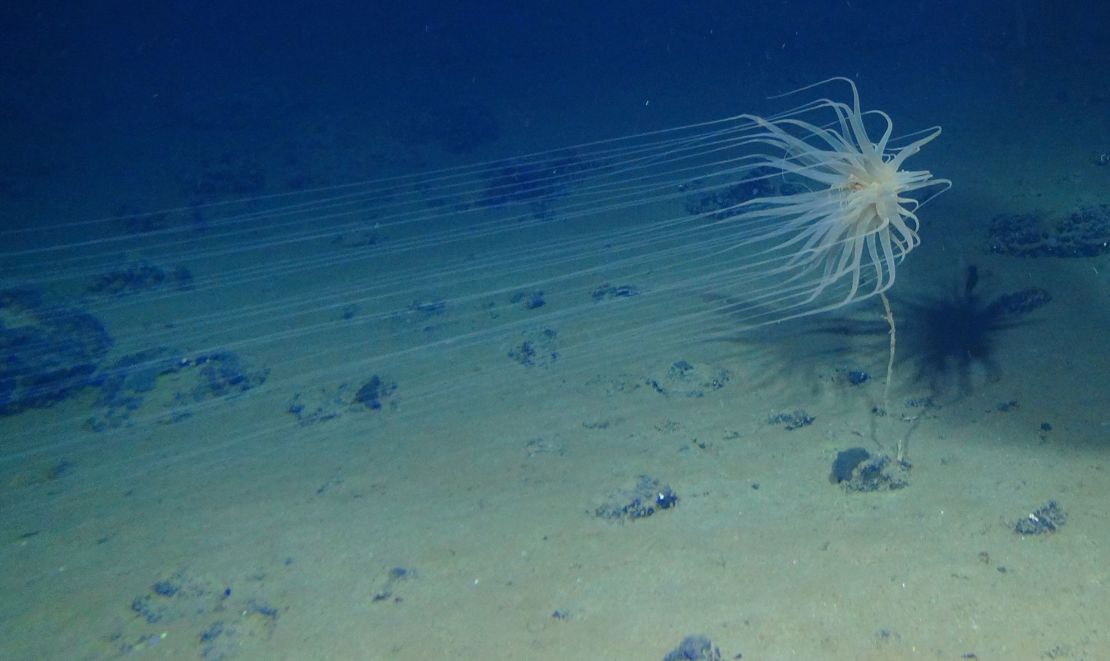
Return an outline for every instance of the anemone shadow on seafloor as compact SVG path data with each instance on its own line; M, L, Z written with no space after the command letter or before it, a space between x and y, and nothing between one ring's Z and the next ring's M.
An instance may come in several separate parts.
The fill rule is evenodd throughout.
M908 381L916 387L926 386L933 397L954 395L958 399L971 394L982 375L992 382L1002 379L1004 360L998 356L999 337L1006 331L1031 322L1026 315L1051 301L1051 294L1035 287L1000 295L988 300L978 294L979 272L975 266L968 266L962 282L938 294L898 297L892 301L897 328L895 383L906 378L905 365L910 365ZM864 304L849 317L843 314L794 320L754 331L722 336L722 340L759 350L761 374L801 373L802 378L814 377L815 365L831 361L848 363L854 356L871 355L887 356L889 328L880 311ZM873 374L881 380L884 374Z

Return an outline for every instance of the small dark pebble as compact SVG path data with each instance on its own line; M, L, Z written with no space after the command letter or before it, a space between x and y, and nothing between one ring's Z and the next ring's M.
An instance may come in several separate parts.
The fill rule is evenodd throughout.
M870 375L866 371L858 370L852 370L847 373L848 382L852 385L860 385L866 382L870 379Z
M152 592L160 596L167 597L174 597L179 591L181 587L169 581L157 581L151 588Z
M571 617L568 611L560 609L557 609L552 612L551 617L557 620L567 620Z
M838 484L850 480L855 469L862 463L870 458L870 454L865 448L855 447L842 451L838 452L837 456L833 463L831 472L829 478L833 484Z
M267 618L276 619L279 613L277 609L263 602L259 602L252 599L248 604L248 608L252 612Z
M1046 431L1051 431L1053 428L1051 424L1047 422L1042 422L1040 425L1040 430L1043 431L1048 432Z
M546 328L537 332L533 331L525 333L526 339L508 352L508 356L515 361L526 367L547 367L557 361L560 355L558 348L558 333L554 329Z
M816 418L803 410L798 410L791 412L785 412L776 414L769 416L768 421L771 424L784 424L785 430L794 430L812 424Z
M693 365L687 361L683 360L678 360L672 364L671 372L673 376L680 377L684 376L691 371L695 369Z
M388 398L396 390L397 384L385 381L376 374L360 387L355 396L355 402L360 403L372 410L380 410L382 407L382 400Z
M678 496L673 492L669 486L666 486L656 495L655 502L658 509L663 510L676 506L678 502Z
M379 591L372 595L372 602L380 602L392 599L393 603L400 603L403 598L394 596L393 589L397 582L416 578L417 574L416 570L411 568L399 566L395 566L388 570L386 578Z
M414 578L416 574L415 570L403 567L394 567L389 570L389 580L392 581Z
M518 304L522 305L524 309L529 310L535 309L545 305L544 291L535 291L533 292L519 292L515 294L510 298L510 302L514 304Z
M216 621L201 633L200 637L200 641L204 643L211 642L220 636L224 631L224 625L222 621Z
M1014 532L1023 535L1037 535L1055 532L1066 523L1067 517L1065 512L1054 499L1042 506L1014 524Z
M912 467L907 461L894 459L886 455L872 455L857 466L852 472L851 478L840 483L847 492L867 492L890 491L901 489L909 485L909 472Z
M684 638L681 643L664 657L663 661L720 661L721 657L720 650L714 646L709 638L703 635L692 635Z
M623 285L615 286L608 283L604 283L591 292L591 298L596 302L617 298L628 298L638 295L639 291L633 286L629 285Z
M147 623L152 624L159 622L163 617L165 613L164 608L151 606L151 600L149 595L137 597L131 602L131 610L145 619Z
M658 511L674 508L680 499L670 487L647 475L641 475L638 480L635 488L631 490L621 490L614 494L610 502L595 509L594 515L600 518L612 520L635 520L650 517Z

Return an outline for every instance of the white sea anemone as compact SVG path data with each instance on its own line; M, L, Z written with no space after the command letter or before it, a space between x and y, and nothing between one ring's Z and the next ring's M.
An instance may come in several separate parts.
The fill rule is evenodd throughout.
M852 80L835 78L851 87L851 104L823 98L772 119L745 115L759 130L739 141L744 146L758 149L745 167L756 173L771 169L793 185L791 194L761 196L735 205L727 222L736 226L736 246L762 245L759 280L777 280L777 284L747 300L773 307L764 317L772 321L834 309L868 296L884 292L894 283L897 265L919 243L917 211L923 201L914 193L931 187L930 196L947 189L951 181L934 178L929 171L902 169L907 159L940 134L938 126L897 147L891 147L892 119L883 111L861 109L858 92ZM834 119L823 125L800 119L798 115L831 111ZM871 117L881 121L881 138L873 142L864 123Z

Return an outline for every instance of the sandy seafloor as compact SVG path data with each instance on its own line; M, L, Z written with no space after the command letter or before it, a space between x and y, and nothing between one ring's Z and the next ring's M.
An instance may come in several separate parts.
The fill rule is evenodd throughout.
M985 225L996 214L1110 202L1110 170L1091 163L1110 128L1073 93L1067 104L1029 82L978 99L993 113L954 112L955 87L914 109L890 108L899 126L926 126L931 106L947 108L944 135L920 158L955 186L922 211L923 243L906 261L893 292L896 316L901 295L948 292L968 263L979 266L984 297L1035 286L1051 291L1053 302L993 338L997 370L976 366L969 389L936 394L933 409L898 409L913 422L872 416L886 362L885 339L764 332L729 343L669 345L642 333L610 355L588 311L538 324L558 324L565 347L553 365L525 368L505 358L505 344L435 347L387 369L399 385L393 402L379 411L346 410L334 420L302 427L285 411L294 392L364 380L379 367L358 362L401 335L431 333L440 341L478 328L477 303L447 309L424 331L421 318L334 326L285 341L246 343L236 351L252 366L271 368L266 384L237 398L206 403L183 421L161 425L158 408L179 384L164 378L133 426L97 433L82 430L93 396L0 419L6 459L0 466L0 639L5 659L219 658L224 659L660 659L690 634L706 635L727 659L1110 659L1109 382L1105 345L1110 314L1110 258L1021 258L989 253ZM152 208L176 206L174 173L148 141L177 141L202 153L208 144L256 144L250 131L151 133L127 145L100 145L89 135L76 148L98 163L35 186L23 209L52 218L99 217L124 202ZM217 304L200 292L162 305L88 308L128 342L116 354L138 349L144 333L203 346L239 346L242 335L216 327L203 334L188 323ZM889 442L908 436L911 484L895 493L847 493L827 480L837 450ZM309 302L340 286L355 294L388 270L340 267L270 278L217 303L229 307L290 296ZM672 486L678 507L635 522L610 522L592 514L613 490L633 485L643 473ZM305 162L341 181L360 145L388 154L396 148L373 133L327 137L325 116L314 129L326 135L301 154ZM592 112L521 120L506 103L500 154L534 149L518 135L539 124L552 135L530 139L546 147L581 141L572 123L590 121ZM697 398L662 395L646 385L679 360L732 375L726 386ZM1021 537L1012 523L1052 498L1067 510L1068 524L1051 536ZM249 332L259 335L337 317L335 309L292 318L280 308ZM195 278L233 275L248 266L223 257L189 263ZM892 396L897 402L931 393L900 361ZM326 257L337 249L323 240L269 253L264 269L306 252ZM544 316L583 302L585 293L545 286ZM811 425L788 432L767 416L802 408L816 418ZM427 400L406 399L406 385L420 381L450 388ZM591 136L621 130L621 123L600 109ZM444 285L400 294L413 298L463 295ZM846 385L843 372L859 367L876 376L862 387ZM881 312L873 299L851 310L857 318L876 320ZM883 107L872 80L861 85L866 105ZM52 480L48 472L64 457L73 469ZM161 580L179 588L172 597L151 590ZM501 314L527 316L500 296ZM160 615L153 623L139 612L144 603Z

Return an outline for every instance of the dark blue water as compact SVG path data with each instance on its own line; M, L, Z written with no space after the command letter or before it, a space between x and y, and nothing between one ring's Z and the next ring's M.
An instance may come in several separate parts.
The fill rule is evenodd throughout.
M1051 90L1053 79L1078 75L1094 81L1106 75L1108 10L1100 3L978 2L891 3L874 1L776 2L654 2L579 3L431 2L377 3L350 2L245 4L210 2L6 3L0 66L3 140L7 153L2 190L11 195L33 184L36 169L64 178L96 156L94 147L70 143L73 152L45 163L35 157L36 148L53 147L67 128L86 127L110 139L143 127L257 128L277 137L304 132L304 122L329 121L340 132L366 124L397 124L421 109L444 114L462 102L502 123L525 122L537 144L553 138L547 131L589 140L757 109L764 97L834 75L854 76L876 106L895 110L947 99L931 116L936 124L951 125L946 116L986 111L996 92L1044 82L1052 95L1069 96L1067 79ZM1071 103L1083 103L1083 92L1071 91ZM152 138L141 148L159 154ZM497 148L513 154L512 143Z

